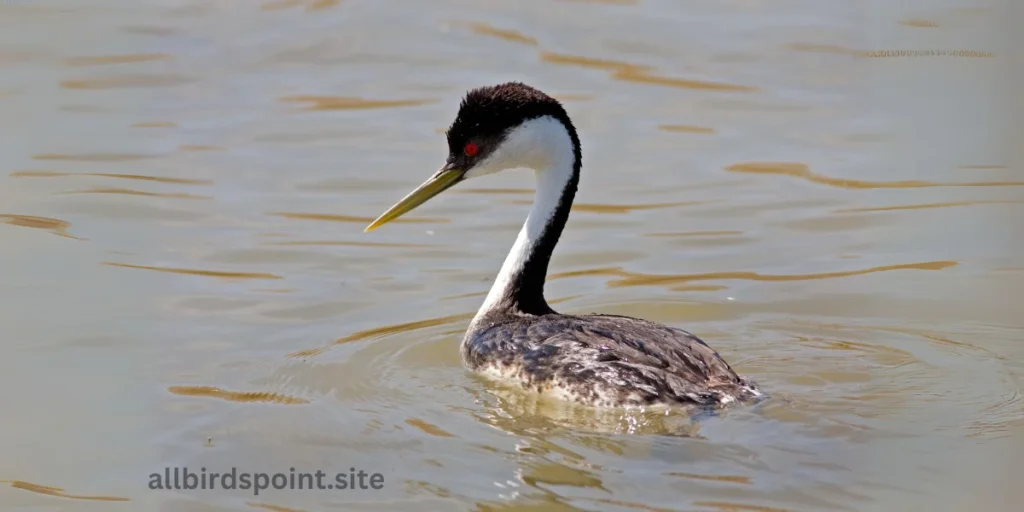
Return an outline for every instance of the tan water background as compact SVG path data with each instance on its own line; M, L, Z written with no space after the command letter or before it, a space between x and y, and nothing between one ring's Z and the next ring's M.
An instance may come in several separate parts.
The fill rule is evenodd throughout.
M1017 511L1024 502L1024 243L1024 159L1021 152L1021 7L1008 0L621 0L587 1L153 0L0 0L0 508L7 510L312 511L316 510L657 511ZM692 437L678 437L649 417L593 418L496 391L461 368L457 345L517 233L532 198L531 173L516 171L460 185L402 221L365 235L364 225L434 171L447 155L443 133L466 89L510 79L524 80L562 99L584 138L584 173L576 207L555 256L547 292L563 313L610 312L644 317L693 330L772 395L769 401L700 420ZM356 491L149 490L150 474L183 465L194 471L345 472L351 467L384 475L384 489Z

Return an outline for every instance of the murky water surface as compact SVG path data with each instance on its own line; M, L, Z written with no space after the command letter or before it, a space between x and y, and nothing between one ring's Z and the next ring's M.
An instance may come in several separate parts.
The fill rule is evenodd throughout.
M1024 497L1024 326L1022 322L1024 181L1014 17L1009 1L584 1L154 0L149 2L9 0L0 2L0 412L0 502L8 510L427 510L776 511L1017 510ZM564 312L610 312L640 316L691 329L772 394L766 403L700 419L683 438L673 417L595 414L499 391L461 368L456 345L503 259L532 200L532 175L522 170L465 184L385 229L363 234L364 225L436 169L446 154L443 132L465 89L509 79L525 80L563 99L584 138L584 174L576 208L554 259L548 294ZM380 472L380 490L150 490L151 475L177 466L197 472Z

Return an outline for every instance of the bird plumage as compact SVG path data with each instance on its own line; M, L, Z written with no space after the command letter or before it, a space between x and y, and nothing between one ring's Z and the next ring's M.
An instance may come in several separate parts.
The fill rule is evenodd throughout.
M549 261L570 213L583 165L580 139L566 111L556 99L518 81L470 90L461 103L458 114L447 132L449 155L445 165L438 173L373 223L372 228L410 209L460 181L516 167L533 168L539 182L533 206L491 290L471 324L461 344L462 359L469 369L535 392L586 405L601 407L657 406L720 406L763 396L755 383L738 375L719 354L690 332L641 319L614 315L565 315L555 312L546 301L543 293Z
M597 407L676 405L720 406L736 401L746 401L762 396L756 384L736 374L720 355L697 337L686 331L638 318L613 315L512 315L499 313L483 316L466 335L461 348L464 362L471 369L532 391Z

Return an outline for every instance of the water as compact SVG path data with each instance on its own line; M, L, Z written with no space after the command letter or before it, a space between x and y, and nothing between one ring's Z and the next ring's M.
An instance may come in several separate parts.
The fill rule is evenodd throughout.
M0 2L0 381L5 391L0 399L0 501L7 510L510 510L774 511L1016 510L1024 461L1024 325L1020 317L1024 266L1019 235L1024 192L1014 31L1021 12L995 0L920 1L472 1L398 2L354 0L55 2ZM456 345L514 239L532 198L531 174L519 170L461 185L398 222L366 235L361 228L441 165L446 150L442 134L466 88L519 78L562 98L584 139L584 176L574 213L553 261L548 294L563 312L611 312L640 316L693 330L773 395L765 404L699 419L682 438L664 417L594 415L501 392L461 368ZM177 466L195 471L381 473L382 490L150 490L151 475Z

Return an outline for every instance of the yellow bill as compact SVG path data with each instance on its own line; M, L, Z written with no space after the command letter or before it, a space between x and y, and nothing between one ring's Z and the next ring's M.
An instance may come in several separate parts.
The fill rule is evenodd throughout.
M414 209L455 184L462 179L464 172L458 169L452 169L445 167L440 170L430 178L382 214L364 229L364 232L369 232L397 218Z

